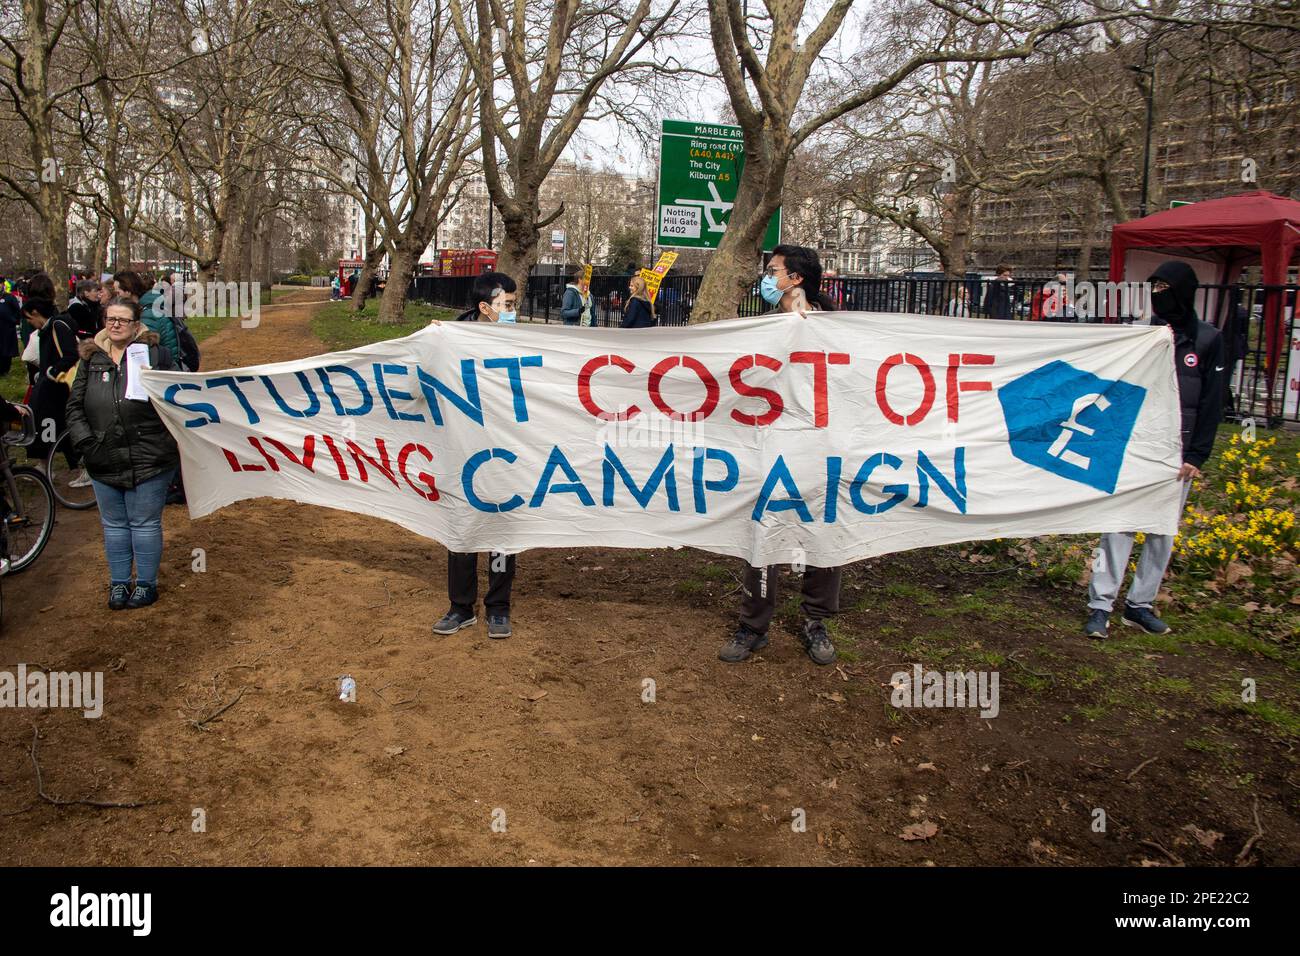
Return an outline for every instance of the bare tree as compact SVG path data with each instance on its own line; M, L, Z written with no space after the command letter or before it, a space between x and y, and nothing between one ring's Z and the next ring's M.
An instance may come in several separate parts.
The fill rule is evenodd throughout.
M443 0L385 0L378 10L354 20L354 30L342 35L334 23L347 18L349 5L322 1L317 7L319 27L328 44L329 57L323 77L341 90L353 146L360 154L355 174L339 176L339 185L368 207L383 239L370 255L389 253L389 274L379 311L380 322L400 323L412 275L438 224L440 214L469 154L480 145L471 132L475 116L471 106L472 70L449 29ZM318 146L340 161L340 168L353 162L324 134Z
M633 121L645 114L645 102L656 98L650 86L658 79L688 72L674 57L655 50L656 43L683 30L679 0L667 0L661 13L653 14L651 0L606 0L598 5L566 0L545 3L534 0L474 0L468 17L460 0L449 0L454 27L473 67L478 96L483 174L505 233L498 267L523 284L535 263L541 230L563 216L563 202L553 209L542 209L541 185L584 120L609 117Z

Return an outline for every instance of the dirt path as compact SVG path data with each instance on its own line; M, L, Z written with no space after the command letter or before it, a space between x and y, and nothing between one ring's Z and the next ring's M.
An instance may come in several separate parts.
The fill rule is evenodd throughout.
M284 502L258 501L191 522L182 508L167 508L162 602L141 612L111 613L104 607L105 566L96 515L62 512L52 545L30 573L8 580L0 665L106 671L106 710L99 721L62 711L0 710L0 862L11 864L360 864L1021 863L1131 863L1160 854L1139 842L1148 837L1172 848L1179 827L1192 822L1227 834L1215 850L1181 851L1191 860L1227 862L1254 830L1248 805L1195 775L1179 740L1133 784L1124 779L1153 743L1121 717L1087 728L1062 722L1069 695L1041 699L1004 685L1001 717L985 722L967 711L902 715L888 706L888 674L911 659L891 634L933 635L942 629L925 608L886 593L886 574L948 597L970 584L957 573L925 580L931 564L914 556L855 566L846 583L845 644L857 659L837 669L813 667L781 628L761 660L735 668L715 661L716 648L732 624L738 567L696 552L554 551L521 555L511 641L489 641L481 630L435 639L428 625L446 609L444 549L376 519ZM323 350L308 328L315 305L267 308L257 329L230 328L204 343L209 368L297 358ZM1282 795L1263 809L1271 838L1259 846L1267 862L1296 862L1296 822ZM157 801L139 809L58 808L38 801L29 752L34 722L41 734L38 754L47 793L66 798ZM1018 648L1070 642L1032 613L1007 637ZM335 679L347 672L359 681L357 704L336 701ZM900 840L902 828L926 820L941 830L931 841ZM1092 808L1113 807L1110 835L1091 832ZM656 702L642 702L645 679L655 680ZM194 548L205 552L206 572L192 570ZM193 725L238 698L219 720ZM505 832L493 832L494 811L504 811ZM192 832L201 809L207 832ZM791 830L802 810L807 832Z

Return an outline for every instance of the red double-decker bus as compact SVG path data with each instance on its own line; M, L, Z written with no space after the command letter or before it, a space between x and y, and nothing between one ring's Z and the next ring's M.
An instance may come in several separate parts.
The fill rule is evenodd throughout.
M497 253L488 249L440 249L438 256L438 274L445 276L474 276L496 269Z

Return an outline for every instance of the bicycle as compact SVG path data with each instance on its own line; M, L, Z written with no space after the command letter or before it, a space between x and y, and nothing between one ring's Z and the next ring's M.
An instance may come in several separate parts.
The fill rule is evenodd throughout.
M70 432L65 429L51 446L46 461L46 473L58 504L72 510L85 510L96 506L97 502L93 487L88 483L80 487L74 486L73 482L80 480L84 474L84 468L80 465L73 467L69 461L72 454Z
M0 461L0 514L3 518L4 532L3 538L4 556L9 562L7 574L18 574L34 562L48 542L55 521L55 495L49 480L39 468L18 464L9 457L8 447L29 447L36 440L36 424L29 410L21 416L21 429L7 430L0 438L5 448ZM15 405L21 410L27 406Z

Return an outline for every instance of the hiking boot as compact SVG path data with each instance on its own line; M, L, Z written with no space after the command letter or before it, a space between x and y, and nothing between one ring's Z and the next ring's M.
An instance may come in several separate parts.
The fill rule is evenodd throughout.
M442 635L451 635L462 629L475 625L477 621L476 615L472 612L466 614L452 608L432 626L433 634Z
M487 624L488 637L492 639L504 639L510 637L512 633L510 623L509 616L504 614L489 614Z
M111 610L119 610L124 609L128 606L128 602L131 595L131 588L129 584L119 583L111 585L109 595L108 605Z
M1138 627L1149 634L1158 635L1170 632L1170 627L1149 608L1135 607L1126 603L1122 618L1123 622L1127 625Z
M157 601L158 597L157 586L137 583L125 605L126 609L136 609L151 605Z
M828 665L834 661L836 654L834 646L829 637L824 621L820 620L806 620L801 630L800 639L810 659L820 665Z
M768 646L769 640L767 634L754 631L742 624L728 641L723 645L719 652L718 657L722 661L732 663L742 662L749 658L751 654Z
M1091 609L1086 622L1084 632L1086 637L1097 639L1106 639L1108 635L1108 628L1109 612L1101 609Z

